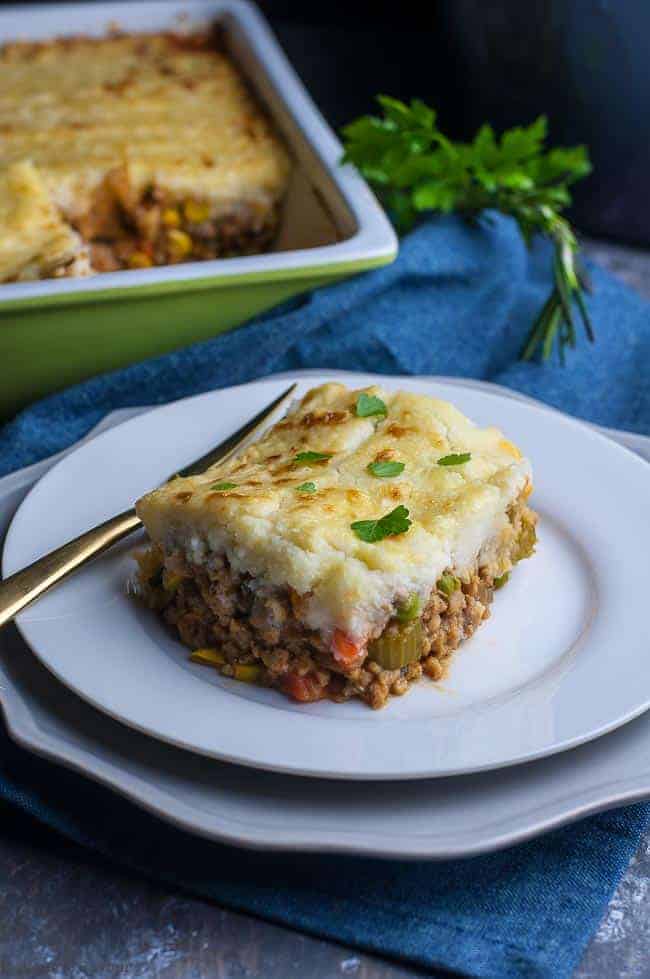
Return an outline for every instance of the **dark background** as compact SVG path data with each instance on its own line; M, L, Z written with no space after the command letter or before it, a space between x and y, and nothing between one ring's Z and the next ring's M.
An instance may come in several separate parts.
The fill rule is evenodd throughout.
M648 190L650 167L650 0L494 0L432 0L428 3L380 0L258 0L290 58L330 122L336 127L372 107L374 94L382 92L406 99L416 94L438 108L441 123L455 138L469 136L485 120L499 128L528 123L543 112L549 117L551 143L560 144L587 143L595 166L594 174L576 188L573 218L582 230L629 243L650 244L650 207Z
M589 145L595 173L575 190L574 220L585 231L631 243L650 243L649 175L650 171L650 2L644 0L435 0L428 4L405 2L300 3L289 0L262 0L261 4L292 59L331 122L338 125L371 107L374 94L381 91L404 99L417 94L437 107L442 125L456 138L470 137L482 122L489 121L498 129L531 122L539 113L548 115L551 143Z

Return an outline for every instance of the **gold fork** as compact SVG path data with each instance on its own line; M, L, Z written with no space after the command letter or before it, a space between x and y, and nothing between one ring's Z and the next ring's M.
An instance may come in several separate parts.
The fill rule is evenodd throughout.
M0 582L0 627L10 621L19 612L59 582L122 539L132 533L143 524L132 507L52 551L20 571ZM296 388L295 382L238 430L209 452L174 474L169 479L199 474L218 461L224 461L231 456L262 428L276 409L286 402Z

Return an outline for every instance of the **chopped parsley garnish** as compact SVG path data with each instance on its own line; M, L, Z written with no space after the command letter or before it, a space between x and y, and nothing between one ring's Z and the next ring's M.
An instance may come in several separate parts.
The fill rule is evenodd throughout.
M310 481L303 482L303 483L297 487L297 491L303 493L312 494L316 492L316 484Z
M214 491L219 492L225 491L236 488L237 484L230 482L219 482L211 485L210 489Z
M482 125L471 141L455 142L440 130L435 110L417 98L408 104L385 95L377 97L382 111L380 116L362 116L343 128L345 149L344 162L353 162L370 182L401 232L409 230L423 213L456 213L474 222L484 210L495 209L513 217L526 244L536 235L543 235L553 247L553 281L549 296L539 313L520 357L528 361L538 350L547 361L557 343L561 359L566 348L576 347L578 315L591 342L595 337L584 297L589 288L579 257L579 245L570 223L562 213L571 202L570 186L590 173L591 166L585 146L546 148L547 122L543 115L526 127L514 127L498 136L489 124Z
M378 461L368 464L367 469L374 477L385 478L396 476L402 473L405 468L405 464L397 461Z
M467 452L468 453L450 454L439 459L437 464L441 466L453 466L465 464L471 460L471 453Z
M353 522L350 526L358 538L365 542L372 543L380 541L386 537L399 535L408 531L411 525L409 517L409 511L404 505L400 505L393 510L377 520L364 520Z
M498 590L504 586L508 581L510 577L510 572L505 572L503 575L499 576L494 579L493 586L494 590Z
M358 417L383 416L387 415L387 408L384 402L378 397L369 395L362 392L357 399L356 408L356 414Z
M297 454L294 458L293 463L313 463L325 461L331 458L333 454L331 453L325 453L314 451L305 451Z

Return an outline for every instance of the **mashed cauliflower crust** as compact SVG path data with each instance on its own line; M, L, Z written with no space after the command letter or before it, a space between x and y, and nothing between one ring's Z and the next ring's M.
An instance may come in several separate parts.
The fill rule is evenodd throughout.
M0 46L0 70L3 79L0 112L0 282L54 277L68 277L259 253L272 243L290 173L290 160L284 146L226 50L219 28L189 33L113 34L100 38L77 36L41 42L18 41Z
M525 503L532 489L530 464L496 428L479 429L450 404L424 395L371 388L354 392L337 383L311 390L262 440L198 476L176 479L139 500L137 509L153 544L139 556L141 595L175 630L197 659L237 679L274 686L297 701L361 698L373 707L381 707L390 695L401 695L422 673L439 680L452 651L487 618L494 590L504 585L514 564L534 551L536 517Z

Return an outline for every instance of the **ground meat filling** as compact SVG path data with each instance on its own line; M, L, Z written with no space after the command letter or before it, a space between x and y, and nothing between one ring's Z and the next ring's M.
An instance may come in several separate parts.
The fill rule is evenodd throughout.
M103 272L262 253L270 247L279 222L279 210L253 202L243 203L226 212L216 212L208 201L191 198L178 199L157 187L148 187L142 195L136 196L129 184L125 167L118 167L110 172L96 191L92 208L83 216L71 218L71 222L89 248L90 261L93 271Z
M536 516L521 502L510 510L510 524L489 563L479 566L449 594L435 588L422 612L422 652L420 660L391 671L368 659L348 669L335 660L320 634L308 629L300 619L301 598L287 589L264 593L250 576L235 572L224 557L214 557L208 566L189 566L178 551L164 556L154 547L140 556L140 582L143 597L191 650L218 649L224 661L220 668L223 675L247 678L277 688L295 700L306 702L327 698L341 702L356 696L377 710L392 696L405 694L411 683L425 675L436 681L442 678L452 652L488 618L495 587L500 587L513 564L533 551ZM255 666L254 672L241 668Z

